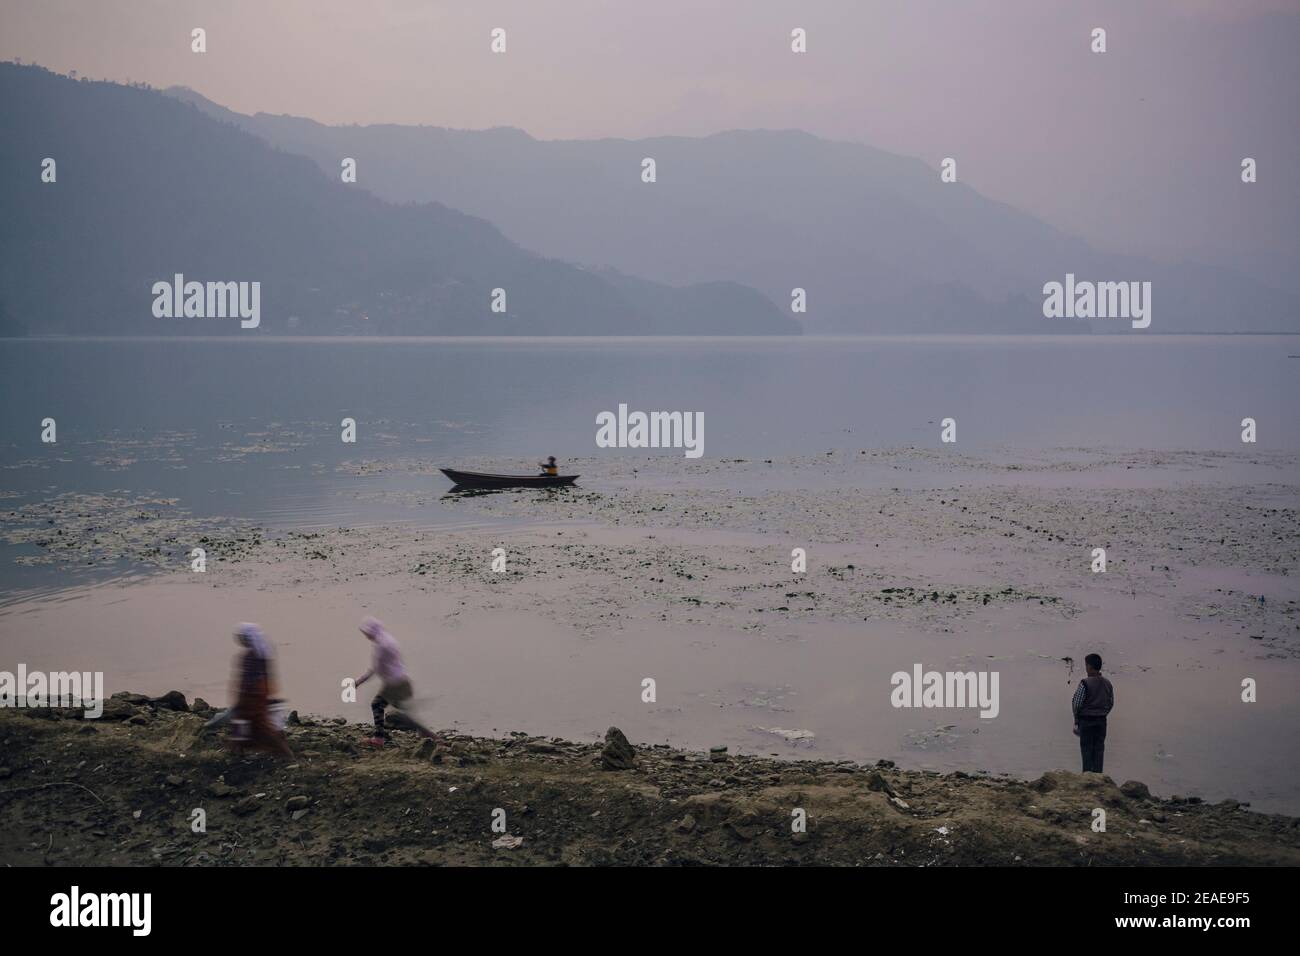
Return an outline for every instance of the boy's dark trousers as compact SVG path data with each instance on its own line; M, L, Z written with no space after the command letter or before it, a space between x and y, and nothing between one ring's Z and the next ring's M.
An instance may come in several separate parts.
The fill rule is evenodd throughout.
M1107 721L1105 717L1093 718L1078 718L1079 737L1083 772L1103 773L1103 767Z

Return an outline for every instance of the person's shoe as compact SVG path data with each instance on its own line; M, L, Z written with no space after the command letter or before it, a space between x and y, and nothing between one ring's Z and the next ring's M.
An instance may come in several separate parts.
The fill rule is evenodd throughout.
M377 749L382 749L386 743L386 739L379 736L372 736L365 739L364 743Z

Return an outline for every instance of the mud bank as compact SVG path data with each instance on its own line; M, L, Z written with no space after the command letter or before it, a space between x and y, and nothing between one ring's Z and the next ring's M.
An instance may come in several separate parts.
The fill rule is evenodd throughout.
M200 732L207 708L173 693L156 700L119 693L99 720L82 720L76 711L0 710L0 865L160 865L169 866L411 864L456 865L991 865L1032 866L1300 864L1300 818L1255 813L1231 799L1210 806L1193 798L1155 797L1140 783L1052 770L1033 782L983 774L902 771L889 762L795 761L678 750L661 745L625 748L535 737L517 731L496 739L442 732L437 746L398 729L383 751L363 746L366 728L337 719L302 718L288 727L292 759L236 755ZM1096 808L1105 810L1105 832L1092 830ZM791 827L799 809L806 815L806 832ZM193 831L200 810L206 832ZM504 812L504 832L492 828Z

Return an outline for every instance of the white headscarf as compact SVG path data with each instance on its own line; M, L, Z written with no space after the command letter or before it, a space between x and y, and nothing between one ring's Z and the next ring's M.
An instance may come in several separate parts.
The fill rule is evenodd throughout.
M272 654L271 647L257 624L251 623L241 623L236 630L236 636L258 656L264 660L269 660Z

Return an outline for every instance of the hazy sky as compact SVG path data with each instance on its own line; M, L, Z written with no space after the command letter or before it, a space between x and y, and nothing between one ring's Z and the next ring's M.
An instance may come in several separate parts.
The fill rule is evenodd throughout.
M1171 258L1187 255L1240 268L1295 289L1300 211L1300 122L1300 0L646 0L194 0L0 0L0 59L18 59L93 77L187 86L238 112L292 113L331 123L415 123L470 128L511 124L542 138L705 134L729 128L797 128L831 138L859 141L937 164L955 156L962 181L1107 248ZM1242 186L1238 166L1245 155L1258 160L1260 183ZM795 26L808 30L808 54L791 54L788 35ZM496 26L508 30L508 53L491 54L488 32ZM208 53L190 53L190 29L207 29ZM1090 31L1107 29L1109 53L1089 52Z

